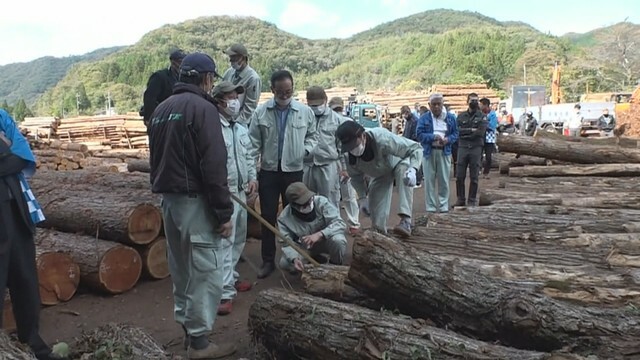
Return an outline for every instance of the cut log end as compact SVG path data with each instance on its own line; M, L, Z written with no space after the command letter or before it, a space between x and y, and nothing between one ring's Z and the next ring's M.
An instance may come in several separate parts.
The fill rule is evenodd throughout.
M76 292L80 279L80 271L79 267L68 254L56 252L47 252L38 255L37 260L37 266L41 303L44 305L53 305L70 300Z
M166 278L170 275L167 258L167 245L165 237L160 237L144 249L141 254L143 265L144 274L153 279L162 279Z
M100 263L100 267L98 275L99 287L112 294L116 294L123 293L133 288L140 277L142 269L142 262L139 253L133 248L119 245L105 252Z
M162 215L160 211L157 207L150 204L139 204L132 212L128 221L128 230L129 238L134 244L144 245L148 244L155 240L160 234L162 227Z

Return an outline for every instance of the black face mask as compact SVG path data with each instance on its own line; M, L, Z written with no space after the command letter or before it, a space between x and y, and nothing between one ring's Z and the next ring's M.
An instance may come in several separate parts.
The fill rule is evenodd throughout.
M298 211L293 207L291 207L292 212L295 217L305 222L311 222L315 220L317 216L315 210L315 209L309 213L307 214L302 213Z
M477 101L471 101L469 104L469 108L475 111L479 110L479 102Z

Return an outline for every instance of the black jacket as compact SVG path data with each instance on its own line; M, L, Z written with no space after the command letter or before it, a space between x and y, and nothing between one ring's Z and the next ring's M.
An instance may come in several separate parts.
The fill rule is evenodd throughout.
M405 126L403 134L404 137L414 141L418 141L417 137L417 133L418 117L413 114L410 114L410 118L405 120Z
M143 113L144 123L147 124L157 106L172 95L173 88L177 81L177 75L172 72L171 68L160 70L151 75L148 81L146 89L143 98Z
M153 193L205 194L212 212L219 224L228 223L233 212L233 207L227 182L227 152L218 111L212 100L203 90L196 86L177 82L174 88L174 94L157 107L151 118L149 128L151 179Z
M486 116L479 110L475 112L471 112L467 110L460 113L457 118L457 122L459 134L459 146L464 147L469 147L484 146L485 136L488 123Z

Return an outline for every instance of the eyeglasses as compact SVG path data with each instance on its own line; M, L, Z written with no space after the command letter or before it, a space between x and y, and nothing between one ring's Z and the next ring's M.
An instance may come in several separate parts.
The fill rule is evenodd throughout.
M274 94L279 97L288 97L293 95L293 89L288 89L284 90L280 89L273 89Z

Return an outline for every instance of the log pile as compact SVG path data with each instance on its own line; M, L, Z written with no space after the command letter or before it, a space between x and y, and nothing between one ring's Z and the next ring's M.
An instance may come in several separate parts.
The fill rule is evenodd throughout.
M468 108L467 97L470 93L476 93L481 98L485 97L489 99L492 104L496 104L501 100L495 91L496 90L491 89L485 84L471 84L469 85L433 85L430 89L429 94L438 93L443 95L445 104L449 106L447 109L458 113L467 109Z
M49 142L48 148L34 149L33 152L36 158L36 167L40 169L55 170L64 170L62 171L85 169L97 172L125 172L130 171L130 163L138 164L132 171L140 171L149 172L148 157L148 151L137 149L125 149L111 150L89 151L89 147L84 144L78 143L67 143L56 140Z

